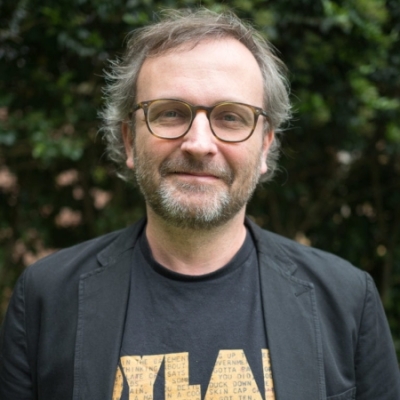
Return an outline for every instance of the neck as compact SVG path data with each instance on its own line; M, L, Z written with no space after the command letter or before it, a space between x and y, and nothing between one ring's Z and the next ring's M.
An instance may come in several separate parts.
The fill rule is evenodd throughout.
M207 230L201 230L175 227L170 225L148 208L147 213L148 220L146 228L146 234L153 256L158 263L175 272L188 275L201 275L213 272L227 264L233 257L241 247L246 237L246 229L244 225L245 208L240 212L231 220L221 226Z

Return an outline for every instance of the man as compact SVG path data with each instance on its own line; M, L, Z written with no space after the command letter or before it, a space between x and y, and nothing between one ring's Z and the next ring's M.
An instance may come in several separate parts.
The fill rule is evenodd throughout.
M168 399L217 400L223 399L336 400L399 400L400 380L392 340L377 292L370 276L336 257L262 230L245 218L246 205L259 181L271 178L276 164L279 126L288 118L290 106L281 63L267 44L255 31L232 15L204 11L168 13L162 21L134 33L121 63L115 63L109 75L108 100L103 116L105 121L104 132L111 158L126 167L119 172L125 179L135 179L146 200L147 218L130 227L59 252L28 268L17 284L1 334L0 389L1 399Z

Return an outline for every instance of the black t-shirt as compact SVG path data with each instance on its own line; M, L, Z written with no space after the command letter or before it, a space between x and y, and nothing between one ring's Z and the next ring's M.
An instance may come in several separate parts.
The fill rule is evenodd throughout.
M221 399L239 400L272 399L272 384L267 341L262 310L257 255L253 241L249 232L242 247L231 261L222 268L212 273L200 276L191 276L175 273L158 264L153 258L144 232L134 250L132 266L130 296L119 365L116 372L113 400L176 399L208 400Z

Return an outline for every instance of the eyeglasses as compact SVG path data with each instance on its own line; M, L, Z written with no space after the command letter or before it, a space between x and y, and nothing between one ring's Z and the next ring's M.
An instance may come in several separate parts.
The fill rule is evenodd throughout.
M187 134L191 127L194 119L198 111L204 110L209 121L211 132L221 141L234 143L246 141L253 134L260 114L267 119L267 114L263 109L253 106L241 103L231 102L221 102L211 107L201 106L202 105L195 106L183 101L171 99L159 99L137 103L132 110L135 112L139 109L143 109L147 126L149 130L154 136L165 139L175 139L180 138Z

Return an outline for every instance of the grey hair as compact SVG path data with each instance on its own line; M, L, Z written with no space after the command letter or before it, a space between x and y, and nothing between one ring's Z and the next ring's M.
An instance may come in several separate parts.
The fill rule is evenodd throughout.
M256 59L261 70L264 84L264 106L268 114L268 121L265 125L265 134L271 131L276 132L267 157L267 171L259 180L265 182L271 179L277 169L280 146L279 136L282 124L290 118L289 86L286 76L286 69L283 63L275 54L271 44L257 31L253 27L239 19L233 12L217 13L204 8L195 10L164 10L160 21L133 31L128 37L126 50L121 59L111 61L110 70L106 72L107 85L104 90L105 96L105 105L100 114L103 120L101 131L106 142L108 155L120 168L118 176L125 180L131 180L133 172L125 166L126 155L121 130L122 121L126 121L136 101L136 83L141 68L146 58L158 56L188 44L193 47L204 40L211 39L234 38L247 47Z

